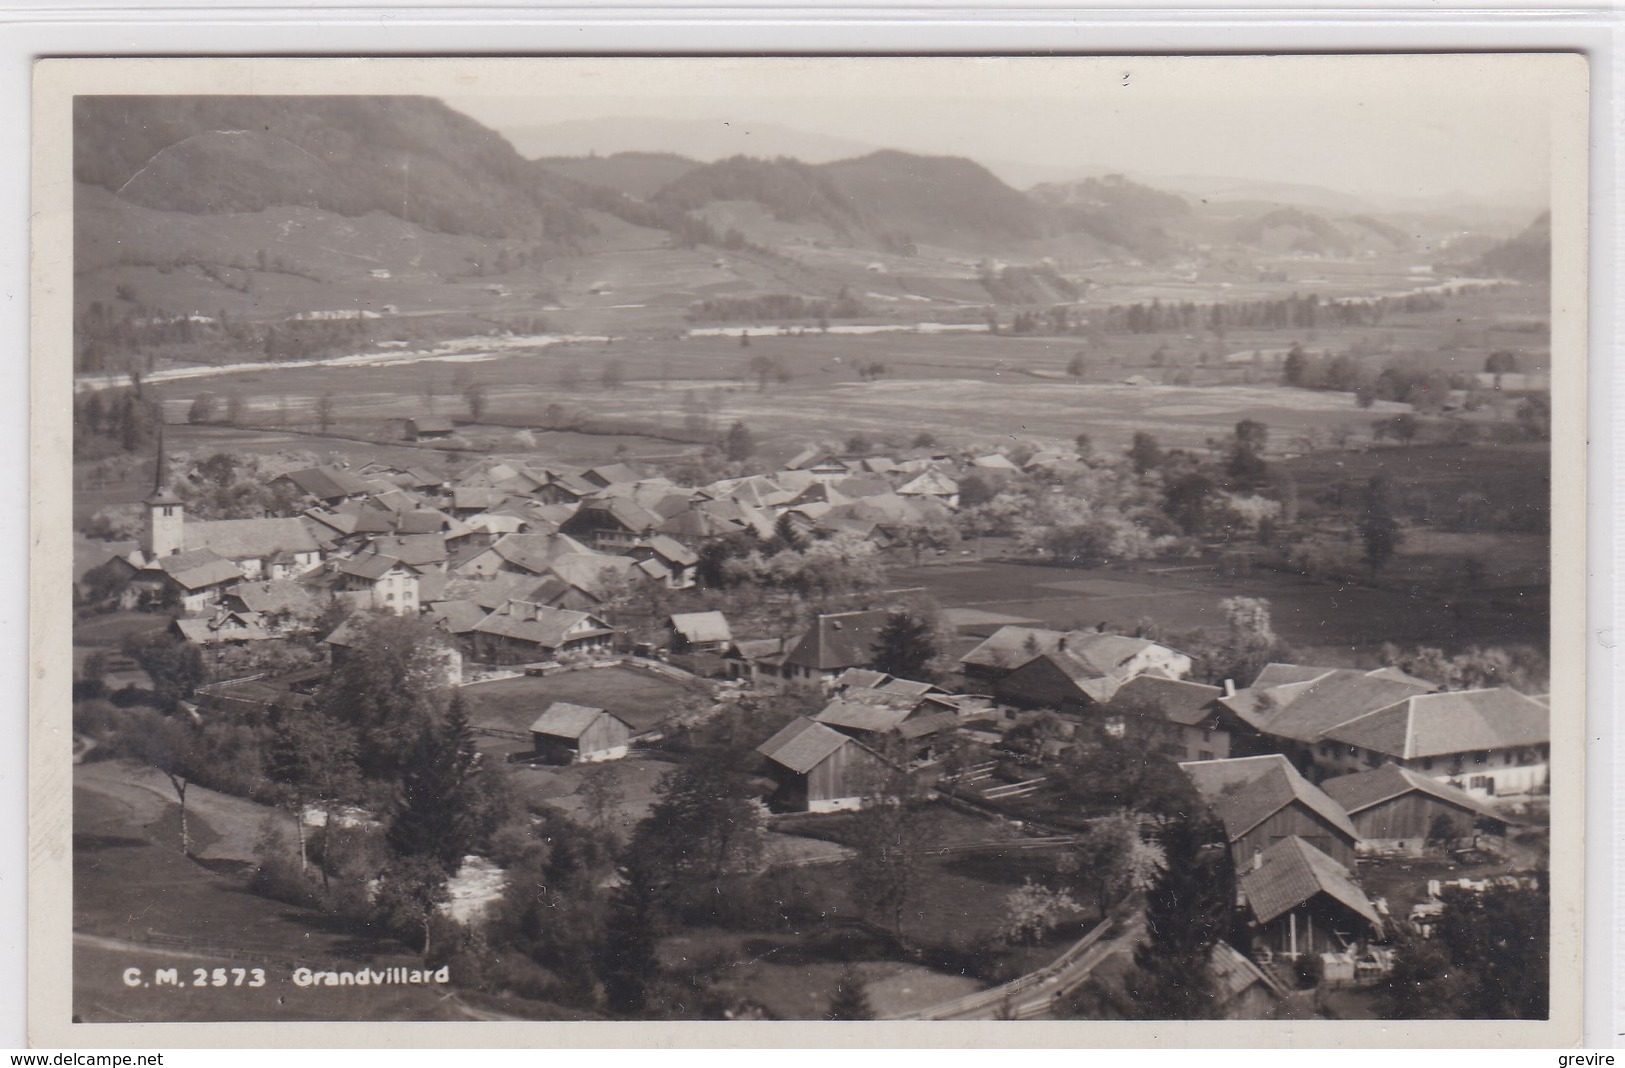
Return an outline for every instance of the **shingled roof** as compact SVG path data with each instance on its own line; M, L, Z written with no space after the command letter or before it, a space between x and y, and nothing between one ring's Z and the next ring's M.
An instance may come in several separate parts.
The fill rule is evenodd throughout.
M1279 754L1206 761L1183 762L1179 765L1224 824L1229 840L1236 841L1273 814L1295 802L1301 803L1354 841L1361 837L1345 811L1329 796L1302 777L1285 757Z
M1326 738L1402 759L1411 759L1467 752L1549 744L1550 737L1550 711L1546 706L1516 691L1503 688L1415 695L1349 720L1326 732Z
M758 747L757 751L768 759L798 774L805 774L845 744L856 744L849 736L805 717L798 717Z
M1309 680L1280 683L1267 688L1252 687L1222 700L1224 704L1250 725L1266 733L1303 742L1315 742L1339 725L1408 697L1427 692L1431 684L1399 680L1379 674L1351 669L1330 669Z
M732 640L731 628L724 614L718 610L705 612L675 613L670 616L671 625L689 643L728 642Z
M280 552L309 553L319 552L319 545L304 521L298 518L260 518L231 520L189 521L183 526L187 549L210 549L222 557L235 560L266 559Z
M1372 903L1337 861L1297 836L1290 836L1264 850L1257 868L1249 867L1238 874L1238 885L1245 897L1249 908L1259 923L1266 924L1319 894L1325 894L1365 919L1374 929L1381 930L1381 921Z
M1140 674L1123 683L1112 696L1113 705L1144 704L1155 708L1170 722L1191 726L1201 723L1210 715L1213 704L1223 693L1222 688L1183 680L1170 679L1160 675Z
M601 715L619 719L604 709L565 702L553 702L528 728L533 733L574 740L580 738Z
M869 664L874 658L876 641L890 614L884 610L871 610L820 615L803 635L791 645L784 659L784 663L822 671L832 671Z
M157 564L172 580L185 589L194 590L241 580L243 576L242 569L238 565L207 548L199 548L158 558Z
M1460 809L1505 823L1506 818L1461 790L1412 770L1390 763L1376 769L1338 777L1322 782L1321 788L1351 815L1412 792L1422 793Z

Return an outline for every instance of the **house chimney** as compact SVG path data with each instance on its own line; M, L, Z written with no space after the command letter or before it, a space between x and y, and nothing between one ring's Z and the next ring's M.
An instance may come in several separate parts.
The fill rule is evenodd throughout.
M1225 679L1223 683L1224 697L1233 697L1236 693L1236 687L1233 679Z
M1251 864L1251 870L1255 872L1261 869L1262 865L1262 850L1255 848L1253 852Z

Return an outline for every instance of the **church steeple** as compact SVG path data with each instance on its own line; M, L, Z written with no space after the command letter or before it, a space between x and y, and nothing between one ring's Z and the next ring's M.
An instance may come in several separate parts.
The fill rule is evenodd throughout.
M154 490L143 502L146 509L140 547L150 557L168 556L184 550L184 503L170 490L162 430L160 426L157 444L154 484Z

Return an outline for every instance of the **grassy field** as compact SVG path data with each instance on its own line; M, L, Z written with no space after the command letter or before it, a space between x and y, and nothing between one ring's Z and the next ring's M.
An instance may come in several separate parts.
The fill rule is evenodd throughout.
M690 691L682 683L647 672L623 667L611 667L566 672L549 676L525 676L470 685L461 689L474 725L489 725L525 731L550 703L561 701L603 708L624 719L639 733L656 728L676 711L676 702Z
M1221 628L1226 624L1218 602L1229 596L1263 597L1270 600L1275 631L1301 651L1334 664L1353 663L1386 640L1403 645L1423 643L1454 648L1471 644L1527 643L1544 646L1547 624L1537 613L1513 611L1481 599L1456 608L1420 590L1337 587L1285 574L1262 572L1240 579L1226 579L1214 569L1107 568L1087 571L1009 562L984 561L897 569L889 577L899 587L924 586L944 608L970 608L1034 620L1054 628L1091 628L1100 623L1128 631L1145 619L1171 631ZM974 641L962 638L954 654L967 650Z

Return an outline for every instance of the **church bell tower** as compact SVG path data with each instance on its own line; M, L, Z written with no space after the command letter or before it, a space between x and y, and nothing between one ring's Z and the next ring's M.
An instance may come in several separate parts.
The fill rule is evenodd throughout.
M154 490L143 502L145 513L140 547L148 557L155 558L180 553L185 548L184 529L184 503L169 489L162 434L160 429L157 448Z

